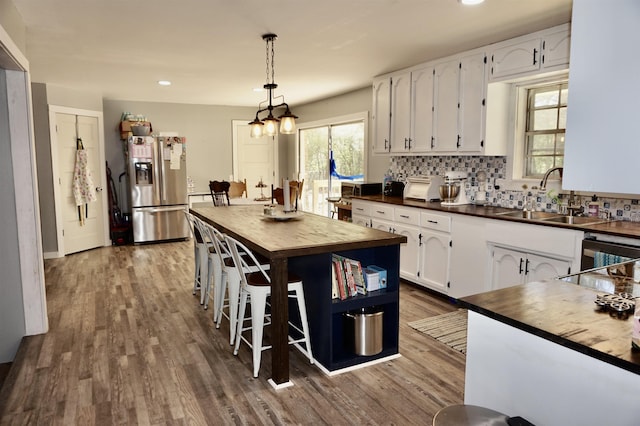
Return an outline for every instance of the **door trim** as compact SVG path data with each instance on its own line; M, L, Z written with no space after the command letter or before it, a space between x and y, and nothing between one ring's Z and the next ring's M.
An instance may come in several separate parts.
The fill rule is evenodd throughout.
M56 114L61 113L79 116L94 117L98 119L98 128L99 150L100 160L99 181L102 188L108 188L106 180L106 169L104 139L104 135L103 112L66 107L54 105L49 105L49 116L51 149L53 185L54 193L55 215L57 242L57 252L55 252L55 257L65 257L63 227L63 219L61 195L59 186L60 178L58 166L58 143L56 127L57 123ZM109 216L108 211L103 215L103 246L107 246L111 245L109 230ZM104 190L100 193L102 198L103 206L108 206L107 190Z

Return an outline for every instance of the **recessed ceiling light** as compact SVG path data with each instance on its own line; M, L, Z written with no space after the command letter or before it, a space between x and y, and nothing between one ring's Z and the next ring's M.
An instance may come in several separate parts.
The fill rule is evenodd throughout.
M164 86L170 86L172 84L171 81L165 80L159 80L158 83L159 85Z
M460 3L464 5L476 5L484 2L484 0L459 0Z

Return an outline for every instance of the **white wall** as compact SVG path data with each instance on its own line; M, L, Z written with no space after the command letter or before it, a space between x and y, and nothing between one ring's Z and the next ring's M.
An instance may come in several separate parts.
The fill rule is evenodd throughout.
M160 131L174 131L187 138L187 173L195 180L195 191L208 191L208 181L216 179L228 179L232 171L232 120L251 120L255 114L255 108L243 107L180 104L110 100L104 100L103 106L105 133L106 158L117 186L119 176L125 169L123 143L120 139L119 124L123 111L144 115L151 122L154 133Z

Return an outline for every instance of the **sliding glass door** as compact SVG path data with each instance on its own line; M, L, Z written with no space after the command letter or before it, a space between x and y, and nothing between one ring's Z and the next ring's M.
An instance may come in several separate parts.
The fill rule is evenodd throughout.
M326 199L341 196L341 181L363 181L365 166L365 119L361 118L334 124L325 124L299 128L299 161L300 179L304 179L302 204L305 211L323 215L329 215L331 210L331 203Z

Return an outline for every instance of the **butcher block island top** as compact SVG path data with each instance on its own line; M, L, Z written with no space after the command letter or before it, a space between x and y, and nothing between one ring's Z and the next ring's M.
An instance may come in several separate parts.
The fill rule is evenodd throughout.
M394 245L406 242L406 237L348 223L309 213L284 221L274 220L263 215L263 206L251 205L251 206L211 207L197 207L190 210L203 219L210 222L224 232L247 241L250 248L267 257L287 257L321 253L333 250L347 250L386 245Z
M603 293L559 280L551 280L524 284L470 296L459 299L462 306L503 323L624 369L640 375L640 353L631 351L632 315L626 320L611 317L609 314L597 311L595 303L596 295Z

